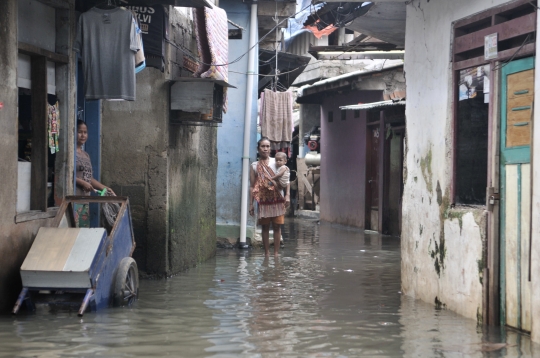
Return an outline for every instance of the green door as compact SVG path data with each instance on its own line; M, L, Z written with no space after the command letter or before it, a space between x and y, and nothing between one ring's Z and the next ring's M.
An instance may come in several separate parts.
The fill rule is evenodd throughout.
M534 57L512 61L502 68L500 150L500 210L501 260L501 324L527 331L531 331L531 312L529 268L531 193L530 185L531 181L530 148L531 141L534 86Z

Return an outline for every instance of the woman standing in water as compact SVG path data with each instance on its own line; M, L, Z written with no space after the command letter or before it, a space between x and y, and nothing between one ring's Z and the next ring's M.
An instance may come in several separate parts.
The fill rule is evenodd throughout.
M77 132L76 175L76 195L81 196L89 196L93 191L107 189L108 194L115 195L112 189L109 188L93 178L91 161L89 155L82 148L88 138L88 133L87 126L83 120L77 120ZM90 227L89 207L89 203L74 205L75 213L75 220L79 227Z
M258 202L258 224L262 226L262 238L266 256L269 256L269 234L270 224L272 224L274 240L274 255L278 255L281 238L281 225L284 224L284 216L286 207L290 205L290 189L288 184L285 188L280 187L278 183L271 179L278 172L274 158L270 158L270 140L264 136L258 142L257 148L259 155L259 160L251 164L250 177L250 203L249 212L253 217L254 213L253 198ZM282 190L285 189L285 194Z

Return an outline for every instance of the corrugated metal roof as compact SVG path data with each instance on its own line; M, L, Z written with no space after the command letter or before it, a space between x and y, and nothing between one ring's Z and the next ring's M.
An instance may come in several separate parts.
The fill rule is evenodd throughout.
M342 80L357 76L365 76L380 72L401 68L403 68L403 60L388 60L389 65L385 66L386 59L380 68L366 68L326 79L316 82L310 85L301 86L298 92L298 96L302 97L304 90L320 86Z
M398 100L392 100L362 104L345 106L341 106L340 109L343 110L366 110L378 108L391 107L389 106L405 105L406 103L405 99L402 99Z

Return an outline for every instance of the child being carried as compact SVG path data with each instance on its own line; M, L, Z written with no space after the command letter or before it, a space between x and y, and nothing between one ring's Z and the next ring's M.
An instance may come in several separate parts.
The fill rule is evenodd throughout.
M281 152L277 152L275 155L275 162L278 173L270 179L274 181L278 181L281 187L284 188L289 184L290 176L290 172L289 168L285 165L287 161L287 157L285 153Z

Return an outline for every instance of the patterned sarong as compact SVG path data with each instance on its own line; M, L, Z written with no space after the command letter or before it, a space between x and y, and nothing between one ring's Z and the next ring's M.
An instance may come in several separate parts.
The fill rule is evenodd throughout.
M258 216L259 218L280 216L285 214L285 199L278 188L274 187L270 182L270 178L275 175L270 167L262 161L257 161L257 180L254 187L253 193L254 197L258 204Z
M82 228L89 228L90 226L90 221L89 204L87 203L85 204L74 204L74 217L77 227Z

